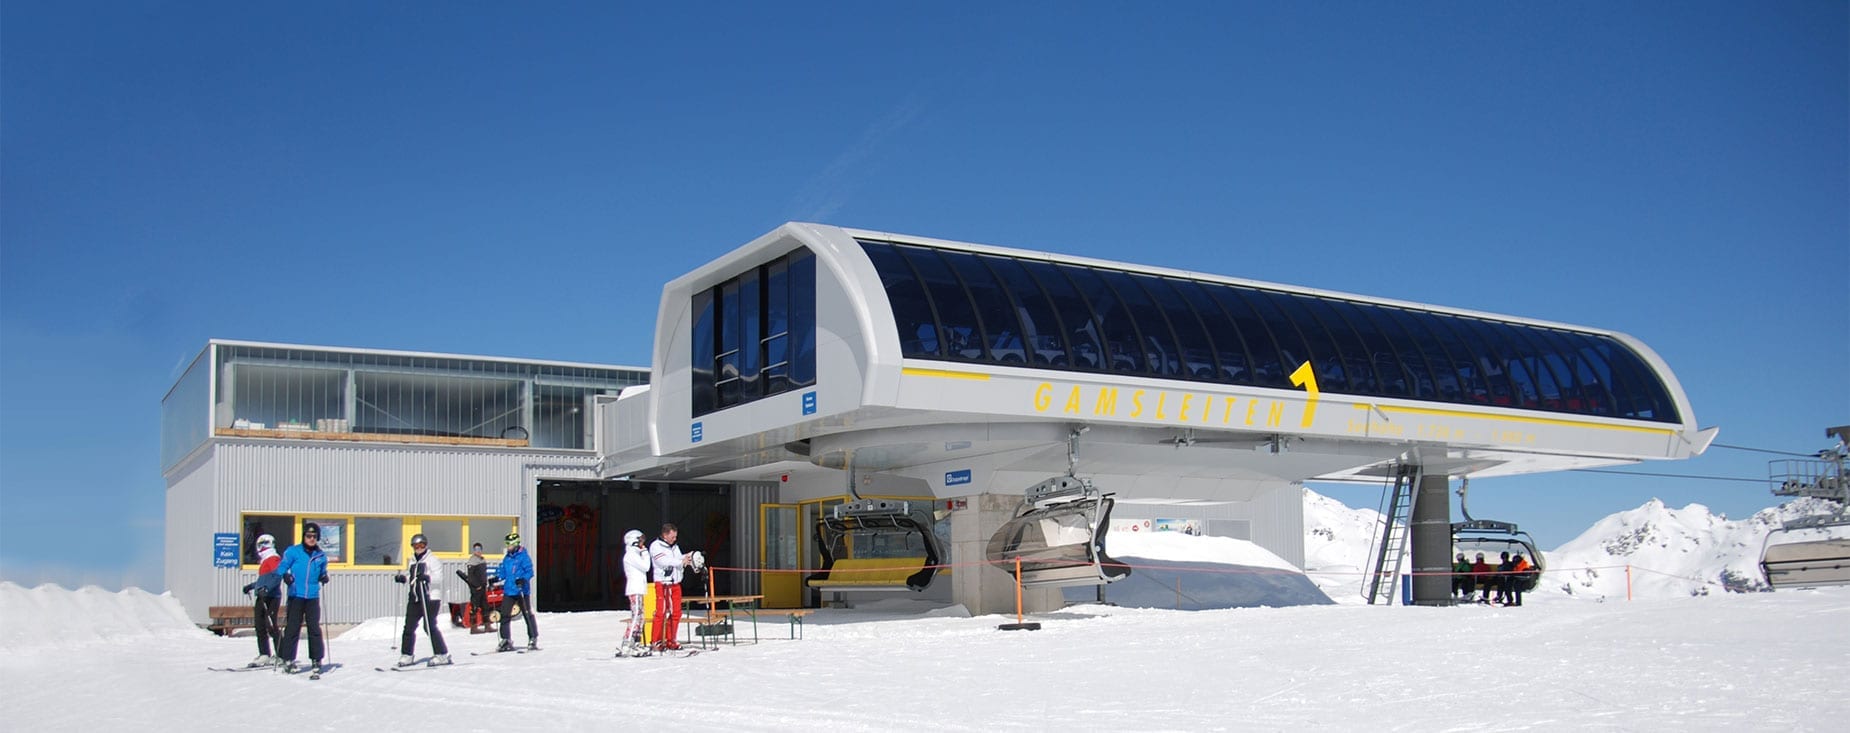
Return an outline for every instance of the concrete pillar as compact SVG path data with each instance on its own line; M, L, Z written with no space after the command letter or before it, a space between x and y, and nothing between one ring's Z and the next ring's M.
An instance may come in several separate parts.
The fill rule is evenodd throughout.
M1450 578L1452 541L1450 528L1449 483L1446 475L1427 475L1422 472L1416 491L1413 512L1410 519L1411 561L1413 566L1412 595L1415 605L1443 606L1451 604Z
M973 615L1015 613L1015 583L1011 572L987 565L985 553L990 538L1014 515L1021 504L1021 495L980 494L964 498L965 506L952 512L950 562L956 563L953 572L953 601L962 605ZM1057 610L1064 606L1064 598L1059 588L1024 589L1022 599L1024 612L1037 613Z

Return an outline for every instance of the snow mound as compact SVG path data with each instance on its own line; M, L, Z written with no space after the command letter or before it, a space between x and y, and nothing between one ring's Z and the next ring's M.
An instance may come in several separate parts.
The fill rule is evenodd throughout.
M1150 560L1222 563L1285 570L1296 572L1297 568L1271 552L1249 541L1226 537L1201 536L1175 532L1147 532L1143 533L1109 532L1106 536L1106 554L1114 558L1136 557Z
M29 589L10 582L0 582L0 649L10 652L97 642L108 642L147 636L207 635L189 619L180 603L169 594L154 595L135 587L113 593L91 585L74 591L54 584L45 584Z

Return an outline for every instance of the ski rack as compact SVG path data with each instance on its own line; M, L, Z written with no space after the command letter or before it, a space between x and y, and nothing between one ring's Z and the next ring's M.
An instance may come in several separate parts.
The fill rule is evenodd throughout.
M1015 576L1019 559L1019 580L1022 587L1053 587L1107 584L1128 576L1131 570L1106 555L1104 541L1114 500L1111 494L1101 493L1087 480L1064 474L1039 482L1024 492L1022 508L993 535L986 548L987 561Z

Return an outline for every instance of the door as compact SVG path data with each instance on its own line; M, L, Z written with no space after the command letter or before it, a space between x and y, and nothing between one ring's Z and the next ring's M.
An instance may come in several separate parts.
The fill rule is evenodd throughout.
M761 504L760 509L760 527L762 567L761 580L764 608L797 608L803 606L803 580L800 547L803 542L803 533L798 522L799 508L797 504Z

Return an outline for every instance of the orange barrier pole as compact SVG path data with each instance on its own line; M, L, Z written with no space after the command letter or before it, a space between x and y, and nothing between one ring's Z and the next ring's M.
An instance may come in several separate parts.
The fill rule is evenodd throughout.
M999 630L1040 630L1040 622L1023 622L1023 602L1021 578L1021 561L1019 555L1015 559L1015 582L1017 613L1017 623L998 625Z
M1628 602L1633 600L1632 595L1632 577L1631 566L1628 562L1626 566L1626 574L1627 598Z

